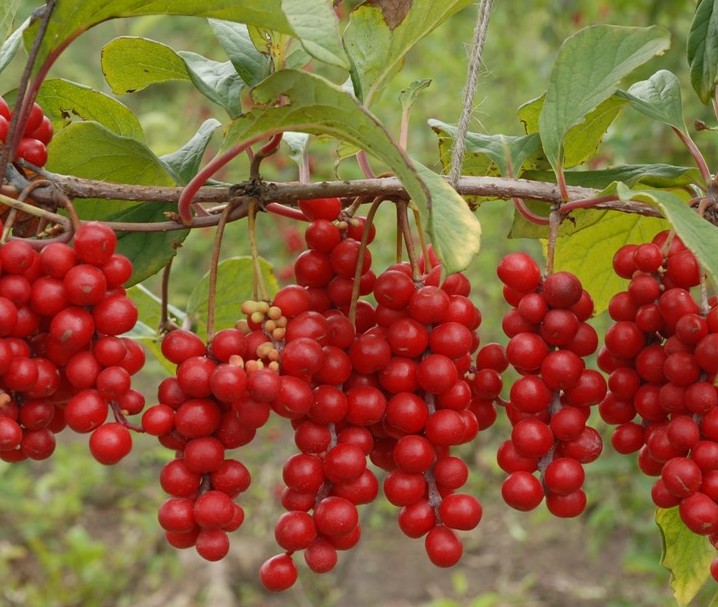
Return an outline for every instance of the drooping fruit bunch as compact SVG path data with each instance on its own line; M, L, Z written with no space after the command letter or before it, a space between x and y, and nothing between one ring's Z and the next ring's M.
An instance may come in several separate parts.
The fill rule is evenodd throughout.
M285 552L267 560L260 570L260 580L270 590L284 590L293 584L298 575L292 554L303 549L308 568L321 574L332 569L337 561L337 550L349 549L359 541L361 532L357 506L375 500L380 486L366 459L388 472L382 487L388 500L400 508L399 526L410 538L424 537L428 556L438 566L453 566L462 555L462 543L453 530L475 528L481 517L481 506L473 496L454 492L467 481L468 469L461 459L450 455L450 447L472 440L480 428L471 407L473 392L464 378L471 363L470 354L479 343L475 333L482 317L467 297L470 285L462 275L451 275L439 287L439 266L415 282L409 263L396 264L374 279L369 252L360 248L364 219L339 220L340 206L336 198L302 202L301 208L310 222L305 233L308 249L295 260L296 284L280 291L273 302L287 320L278 349L279 374L291 376L297 391L291 415L299 453L289 458L282 471L286 487L281 500L287 511L276 524L275 537ZM354 318L349 315L357 265L360 263L358 295L373 293L377 306L358 300Z
M38 104L34 103L28 116L16 154L16 158L24 160L37 167L43 167L47 161L47 147L53 136L53 127L51 122ZM6 143L9 130L9 124L12 117L12 113L8 105L2 97L0 97L0 143Z
M249 443L272 413L291 422L298 452L288 458L282 470L284 514L276 521L275 537L283 552L266 561L260 569L260 581L273 592L289 588L298 577L294 554L301 552L309 569L320 574L333 569L339 552L354 547L361 537L358 506L375 500L381 484L368 462L387 471L383 491L390 502L400 508L399 526L411 538L423 537L430 560L441 566L452 566L462 556L462 544L455 531L475 528L481 517L481 506L474 496L456 492L468 479L468 466L449 452L452 446L470 441L477 434L476 397L469 382L472 352L478 347L479 312L468 298L470 287L464 275L450 275L440 283L440 267L412 270L409 263L396 263L376 279L371 269L371 253L360 242L372 243L374 229L364 218L343 216L339 199L316 199L299 203L307 223L305 234L307 247L294 262L295 283L282 288L270 302L245 301L235 328L222 330L208 344L189 331L178 330L168 333L161 346L166 357L177 365L176 376L161 382L157 404L144 412L142 427L178 455L162 470L161 485L172 496L160 507L159 520L172 546L195 546L200 555L212 561L223 557L230 547L226 532L241 526L244 511L233 500L250 485L250 472L226 452ZM358 298L373 294L375 304Z
M681 519L695 533L709 536L715 545L718 540L718 395L715 384L718 371L718 307L696 301L691 290L700 284L701 270L695 257L676 236L661 231L650 243L624 246L616 252L613 261L614 272L630 281L626 290L615 295L609 303L609 314L615 323L606 331L605 344L599 355L599 365L608 375L608 393L598 408L605 422L617 426L611 438L614 449L623 454L638 452L638 464L643 473L657 478L652 490L653 502L663 508L678 506Z
M132 264L127 258L115 252L116 238L112 230L100 223L91 222L82 225L75 234L73 246L60 243L49 244L38 253L24 240L12 240L0 246L0 397L0 458L6 461L48 458L55 449L55 434L67 426L78 433L91 433L89 443L92 454L101 463L114 464L130 452L132 441L125 415L140 413L145 403L142 395L131 388L131 377L144 365L144 352L137 343L121 335L132 329L137 319L137 310L122 286L132 275ZM114 421L106 421L112 409Z
M172 496L160 506L158 518L169 543L178 548L194 547L203 558L213 561L223 558L230 549L227 533L240 527L244 519L244 511L233 499L249 487L251 478L248 469L236 459L226 457L226 451L249 443L269 416L268 400L273 397L265 385L276 386L279 382L276 370L256 368L257 372L254 376L246 371L251 367L246 355L249 347L258 345L257 339L236 329L226 329L217 333L208 346L193 332L177 329L166 335L162 343L162 351L166 358L177 365L176 375L162 381L158 389L158 403L147 409L142 418L142 427L147 433L157 436L162 445L176 452L176 458L164 465L160 475L161 487Z
M498 450L498 463L508 475L502 486L502 495L507 504L519 510L530 510L538 506L545 497L548 510L558 517L578 516L586 506L586 495L582 488L585 477L583 465L595 460L603 449L599 432L587 425L591 406L600 403L606 392L606 382L600 373L586 367L583 359L596 351L599 340L594 329L586 322L593 312L593 302L576 277L569 272L556 272L542 279L538 265L525 253L512 253L503 258L496 271L504 286L504 297L514 307L504 315L503 328L510 340L505 350L508 361L521 375L511 388L506 410L512 426L511 436ZM491 357L484 356L489 362L476 364L495 371L502 361L491 363Z

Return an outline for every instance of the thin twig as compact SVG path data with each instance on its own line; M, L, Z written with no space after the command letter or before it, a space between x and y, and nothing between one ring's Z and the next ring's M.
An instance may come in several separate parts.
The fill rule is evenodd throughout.
M558 205L554 205L549 216L549 235L547 247L547 252L545 274L547 276L553 273L554 269L555 250L557 242L558 234L561 221L561 216Z
M215 303L219 261L224 230L233 207L230 203L225 209L220 218L215 234L210 265L208 295L207 333L206 336L207 343L211 342L214 336L215 322Z
M357 303L359 298L360 285L363 265L363 259L367 249L369 237L373 223L375 215L380 205L385 199L377 198L373 202L367 214L363 228L359 254L353 282L350 307L348 316L353 325L355 323Z

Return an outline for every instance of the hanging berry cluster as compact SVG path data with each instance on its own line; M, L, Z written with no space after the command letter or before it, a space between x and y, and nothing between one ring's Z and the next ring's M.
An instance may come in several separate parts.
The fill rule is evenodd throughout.
M598 357L599 367L608 374L608 393L599 406L602 419L616 427L610 440L617 451L626 454L638 452L638 465L643 473L656 479L651 492L654 503L661 508L679 507L680 518L691 531L708 537L714 546L718 546L718 394L715 383L718 372L718 308L707 301L696 301L691 290L702 282L700 267L694 256L675 235L662 231L650 243L623 246L614 256L613 265L616 274L630 281L626 290L615 295L609 303L609 313L614 322L606 332L605 345ZM715 577L718 572L718 558L711 569Z
M598 346L598 333L586 322L593 312L593 302L576 277L568 272L553 273L542 279L540 269L532 259L522 252L505 256L496 270L504 286L504 297L514 307L504 315L503 328L510 340L505 350L508 361L522 376L512 384L506 410L513 428L510 439L504 442L498 451L498 463L509 475L502 485L502 496L507 504L519 510L530 510L538 506L545 497L548 510L558 517L578 516L586 507L586 495L582 488L585 476L583 465L597 459L602 449L602 440L598 432L586 424L591 406L600 403L606 392L606 382L599 372L586 368L583 358L593 354Z
M361 244L363 234L370 244L375 230L364 218L344 218L339 199L317 199L299 204L308 223L305 233L307 247L294 262L295 283L280 290L271 302L246 302L236 328L221 331L207 344L188 331L169 332L161 346L167 358L178 365L176 375L160 385L158 400L143 416L142 426L178 455L162 470L161 485L171 496L160 508L159 519L170 543L179 547L195 546L199 554L212 561L223 557L230 548L226 533L242 525L244 511L233 500L250 485L248 469L225 451L247 444L272 413L291 420L298 452L287 460L282 471L285 486L281 500L287 512L278 519L274 535L283 552L263 563L259 579L270 590L284 590L297 580L296 553L302 552L308 568L321 574L334 568L338 552L355 546L361 535L358 506L375 500L379 492L379 481L366 460L387 472L382 486L387 499L398 508L399 527L411 538L424 538L428 556L438 566L451 566L459 560L464 549L456 531L475 528L483 512L477 498L458 491L468 479L468 466L449 450L474 438L479 430L480 407L494 407L478 398L471 382L472 355L479 343L476 332L482 317L468 297L471 286L461 273L441 279L440 266L413 268L409 263L395 263L377 278L371 270L371 252ZM373 295L375 304L352 298L356 279L358 295Z
M9 462L50 457L56 447L54 435L66 427L80 433L90 433L89 446L94 457L103 464L114 464L130 452L132 443L126 416L139 413L144 405L144 396L131 388L131 378L144 364L144 352L136 342L121 335L131 330L137 319L137 308L126 295L123 285L132 275L132 265L127 258L115 252L116 238L114 232L102 224L92 221L81 226L75 234L72 246L55 241L37 252L24 240L11 240L0 247L0 458ZM115 421L106 421L111 410Z

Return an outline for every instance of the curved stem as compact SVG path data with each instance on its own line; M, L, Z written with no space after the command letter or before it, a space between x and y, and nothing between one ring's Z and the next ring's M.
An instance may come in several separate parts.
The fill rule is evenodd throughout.
M672 127L674 131L685 145L693 157L700 172L702 177L706 184L710 183L711 177L710 171L702 154L689 134L683 132L679 129L675 127Z
M418 285L422 280L422 275L419 269L418 261L412 237L408 219L407 204L405 200L398 203L399 210L397 219L398 223L398 229L402 232L412 273L412 278Z
M246 150L252 145L265 138L268 134L264 133L263 134L254 136L235 145L222 155L216 157L205 166L190 182L183 190L178 201L178 213L183 223L187 225L192 222L191 207L194 197L197 192L213 175L237 156Z
M414 208L412 209L417 230L420 246L424 260L425 268L425 273L428 273L432 268L431 258L426 240L424 236L424 232L420 213L418 209Z
M512 200L516 209L519 214L530 222L539 225L548 225L549 221L548 218L539 215L530 210L523 199L515 196Z
M211 342L214 336L215 320L215 306L219 259L221 251L221 246L225 227L232 209L231 203L225 209L220 218L215 234L213 246L209 277L208 298L207 332L206 337L207 344Z
M270 213L296 220L307 222L308 220L306 216L297 208L291 207L276 202L272 202L264 205L264 210Z
M280 132L272 136L269 142L263 146L260 150L256 152L251 160L250 171L250 179L260 179L259 169L262 161L269 156L275 153L278 149L284 134Z
M369 162L366 152L363 150L357 153L357 160L360 168L364 176L369 179L377 178Z

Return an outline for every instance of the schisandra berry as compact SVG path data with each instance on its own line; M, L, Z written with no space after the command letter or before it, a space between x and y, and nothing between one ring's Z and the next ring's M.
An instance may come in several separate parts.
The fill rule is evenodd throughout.
M593 310L591 298L574 275L568 272L556 272L542 280L538 265L524 253L511 253L500 262L497 272L504 285L504 297L513 307L504 317L503 328L510 339L505 352L506 360L522 375L511 388L506 410L513 427L510 440L503 444L498 453L498 464L509 474L502 486L502 496L507 504L519 510L530 510L538 506L545 497L548 510L557 517L578 516L585 508L586 498L582 488L585 476L583 465L596 459L601 451L601 436L586 424L592 406L601 402L607 391L606 382L600 374L586 367L583 358L592 354L597 348L598 340L595 330L586 322ZM495 399L501 387L499 372L506 367L503 358L497 352L477 357L478 370L475 381L483 397ZM631 336L622 334L619 342L624 349Z

